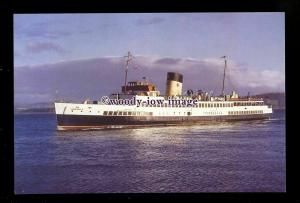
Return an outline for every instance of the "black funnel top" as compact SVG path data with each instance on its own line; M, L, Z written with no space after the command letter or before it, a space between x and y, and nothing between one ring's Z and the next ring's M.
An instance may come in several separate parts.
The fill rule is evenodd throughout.
M183 75L179 73L172 72L168 72L167 75L167 80L171 80L181 82L182 84L183 80Z

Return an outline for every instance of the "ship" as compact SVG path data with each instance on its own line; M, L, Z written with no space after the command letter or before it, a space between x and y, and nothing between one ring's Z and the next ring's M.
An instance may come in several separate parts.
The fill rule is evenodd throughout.
M201 90L195 91L188 89L185 94L182 93L183 83L183 74L176 72L167 72L166 83L166 90L164 95L160 94L155 85L148 81L145 76L142 80L126 82L130 63L133 57L129 51L126 56L124 85L121 87L121 91L110 95L101 97L99 100L86 100L82 102L72 102L58 101L54 102L57 124L57 130L90 130L112 128L127 128L143 126L155 126L182 125L189 124L196 125L203 122L220 122L249 120L270 118L272 111L272 106L265 104L262 98L245 97L241 97L234 91L230 94L225 95L224 90L225 79L227 64L227 60L226 56L221 57L225 61L224 69L222 90L220 96L214 96L207 92Z

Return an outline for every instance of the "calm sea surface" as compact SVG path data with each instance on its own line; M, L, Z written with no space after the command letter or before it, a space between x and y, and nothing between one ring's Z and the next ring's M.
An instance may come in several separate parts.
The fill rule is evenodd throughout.
M100 193L169 192L284 192L286 175L285 164L285 111L276 111L270 120L249 121L207 124L188 126L177 126L167 127L89 131L65 132L56 132L56 122L54 114L15 114L14 146L15 156L15 190L16 194L49 193Z

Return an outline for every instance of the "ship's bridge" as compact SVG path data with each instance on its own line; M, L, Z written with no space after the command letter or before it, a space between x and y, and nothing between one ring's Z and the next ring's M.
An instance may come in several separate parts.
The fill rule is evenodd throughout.
M158 91L157 90L155 85L146 81L130 81L132 82L128 82L128 86L127 84L125 89L125 86L122 86L122 92L128 94L134 94L144 96L159 96L160 92Z

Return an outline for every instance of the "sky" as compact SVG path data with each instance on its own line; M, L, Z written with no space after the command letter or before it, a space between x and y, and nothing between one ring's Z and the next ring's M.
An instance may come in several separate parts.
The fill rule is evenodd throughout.
M130 76L133 81L145 73L152 75L150 79L157 82L159 87L163 93L166 74L166 70L171 71L176 70L184 73L186 87L198 89L203 87L217 92L224 62L219 57L226 55L228 59L229 76L232 80L232 86L244 93L249 89L253 94L267 91L276 92L285 90L285 20L284 13L273 12L271 13L132 13L82 14L14 14L14 49L15 83L15 102L46 102L56 98L59 91L61 97L68 99L82 99L86 92L93 94L107 94L119 87L124 73L124 61L122 57L130 50L135 57L135 65L139 67L137 71L132 70ZM112 70L111 79L102 84L101 80L108 70ZM73 81L71 77L62 77L60 73L71 75L78 81ZM73 85L78 90L70 94L71 89L66 88ZM42 74L46 77L43 81L37 80ZM81 77L83 72L91 77ZM88 84L100 84L95 86L87 85ZM204 73L210 77L203 77ZM196 78L202 78L201 82ZM44 82L45 86L39 83ZM91 88L88 92L87 87Z

